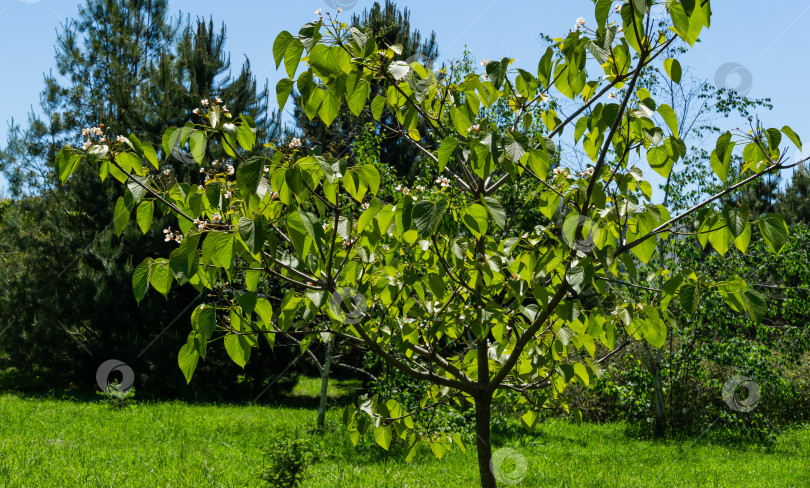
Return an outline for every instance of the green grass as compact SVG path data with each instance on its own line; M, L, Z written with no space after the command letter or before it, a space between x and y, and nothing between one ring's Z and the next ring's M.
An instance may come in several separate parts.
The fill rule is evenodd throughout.
M262 459L261 449L273 435L286 434L304 436L315 419L315 410L257 406L190 405L181 403L149 403L115 412L102 403L23 397L8 394L0 395L0 487L262 487L256 476ZM536 434L515 436L504 444L527 458L528 470L519 487L810 487L810 429L795 430L780 436L775 447L769 451L758 445L713 445L704 440L691 446L692 442L659 442L629 438L622 424L575 426L563 420L544 423ZM338 411L330 412L328 435L312 437L322 458L308 469L304 486L317 488L362 487L475 487L477 482L475 452L450 451L443 460L437 460L428 452L422 453L411 463L404 463L396 453L385 453L369 442L353 448L337 424Z

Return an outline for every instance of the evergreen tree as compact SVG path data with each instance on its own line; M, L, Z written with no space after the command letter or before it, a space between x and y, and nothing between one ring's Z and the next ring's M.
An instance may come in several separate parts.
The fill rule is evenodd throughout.
M192 290L176 290L172 302L149 298L136 307L131 298L132 263L149 256L164 254L170 243L162 242L160 230L168 220L157 219L148 239L137 239L133 228L116 238L111 228L112 214L109 201L118 196L111 178L101 183L97 175L84 170L62 188L53 163L55 154L66 144L81 145L80 129L104 124L112 134L135 134L159 148L166 125L183 125L203 98L221 97L231 111L252 116L264 137L278 127L275 116L267 113L267 89L260 90L247 60L236 77L231 75L230 58L225 50L226 28L215 29L213 22L170 16L168 0L88 0L75 18L62 25L56 41L56 73L47 73L40 101L41 113L30 113L26 127L10 124L8 144L0 153L0 168L7 178L13 199L0 218L0 246L3 250L0 329L10 327L1 340L11 364L24 373L26 384L36 375L45 387L70 386L75 377L92 386L96 369L104 359L113 358L127 362L138 375L141 391L168 393L186 382L176 367L176 345L185 341L184 327L166 327L174 321L185 325L190 310L185 308L199 298ZM236 392L234 385L241 371L229 364L223 372L215 353L206 366L213 390ZM272 364L263 362L247 374L245 385L258 391ZM194 166L183 164L182 158L167 158L172 171L200 175ZM82 345L73 345L70 336Z
M398 58L404 61L419 61L430 67L439 54L435 31L424 39L419 30L411 27L410 20L410 11L406 8L400 10L394 1L386 0L384 4L376 2L360 15L354 14L349 23L363 30L370 29L374 35L382 37L381 46L385 44L402 46L402 51ZM336 154L345 154L349 152L353 144L365 131L369 130L369 126L351 115L344 103L338 116L330 126L326 127L317 119L309 120L300 104L300 97L294 96L294 115L296 125L309 145L319 146ZM417 163L423 156L411 144L403 143L398 133L391 130L380 129L375 129L382 137L379 147L379 159L395 170L400 177L413 177L418 167ZM395 116L385 109L380 126L391 128L398 127ZM381 92L381 86L373 86L372 97L386 94ZM423 126L419 126L420 132L427 140L431 135Z

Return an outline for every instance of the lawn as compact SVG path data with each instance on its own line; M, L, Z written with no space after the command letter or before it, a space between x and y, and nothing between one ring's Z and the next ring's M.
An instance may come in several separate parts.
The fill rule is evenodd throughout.
M256 477L263 458L262 448L273 435L289 434L303 437L315 419L315 410L260 406L222 405L192 405L181 403L148 403L117 411L101 403L0 394L0 487L264 487ZM528 470L519 487L810 487L810 429L793 430L780 436L771 450L751 444L713 445L708 436L699 441L659 442L630 438L623 424L574 424L560 420L544 423L536 434L515 436L504 444L526 458ZM321 488L354 487L475 487L477 476L474 452L451 451L440 461L426 451L409 464L394 453L385 453L370 442L353 448L338 426L339 411L330 414L328 435L313 437L321 459L308 468L305 486Z

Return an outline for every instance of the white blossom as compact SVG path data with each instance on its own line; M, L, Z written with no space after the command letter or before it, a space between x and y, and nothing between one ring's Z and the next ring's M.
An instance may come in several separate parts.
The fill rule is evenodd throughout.
M201 105L203 106L207 106L209 105L209 101L208 99L205 99L201 100Z

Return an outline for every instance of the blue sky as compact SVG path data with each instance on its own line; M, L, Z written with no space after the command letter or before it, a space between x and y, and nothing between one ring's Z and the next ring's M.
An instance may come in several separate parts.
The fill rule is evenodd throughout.
M764 125L780 127L785 124L792 126L804 140L810 141L810 100L805 89L810 79L810 52L805 32L810 18L810 0L784 0L765 3L748 0L714 0L713 26L700 37L704 42L680 60L696 77L713 80L727 63L736 63L740 66L726 78L730 88L750 81L749 96L773 98L774 110L762 118ZM593 4L590 0L401 0L397 3L412 10L412 25L424 32L436 30L442 60L458 58L467 44L476 58L499 59L507 56L518 59L518 64L534 69L541 54L540 31L554 36L566 34L579 15L592 20ZM64 19L76 15L78 0L0 0L0 64L5 72L0 79L0 145L5 145L8 121L12 118L22 123L32 106L36 107L44 73L53 68L54 41L57 27ZM227 47L237 68L244 56L248 57L260 79L268 79L272 88L280 77L272 61L272 42L280 30L297 31L300 26L314 17L314 9L334 10L340 4L346 9L358 11L372 4L372 0L223 1L205 0L172 0L172 7L194 16L213 16L215 22L225 21L228 29ZM0 195L5 183L0 176Z

